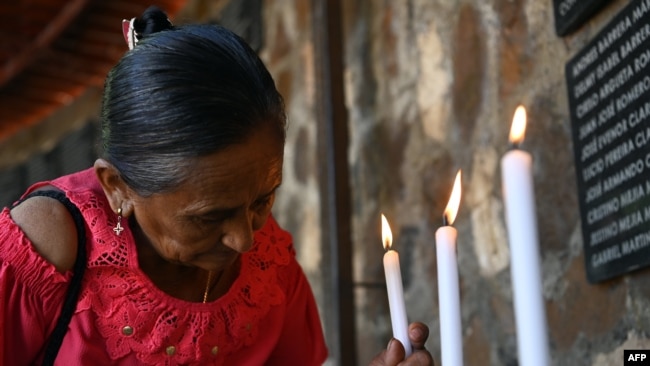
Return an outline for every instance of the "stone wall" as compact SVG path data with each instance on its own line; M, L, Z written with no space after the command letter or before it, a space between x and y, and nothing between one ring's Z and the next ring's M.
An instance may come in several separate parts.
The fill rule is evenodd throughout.
M470 365L517 365L517 351L509 252L504 219L499 160L507 149L510 124L516 106L523 103L528 109L529 125L524 146L534 157L534 177L543 272L543 283L552 365L622 365L623 348L650 347L647 330L650 319L650 298L642 290L650 280L650 271L642 270L598 284L589 284L586 279L564 70L564 64L588 42L628 1L613 1L574 34L563 38L555 35L552 1L517 0L411 1L390 2L349 1L344 3L347 96L352 144L349 148L352 183L355 265L360 364L364 364L391 336L381 258L379 218L382 211L391 223L402 260L406 302L409 318L426 322L432 330L428 346L440 364L440 348L436 261L434 232L442 223L441 215L449 197L456 169L463 169L463 197L459 216L454 225L459 230L458 251L465 364Z
M98 152L98 113L101 90L94 88L89 88L79 99L50 116L34 127L19 131L9 139L0 142L0 207L8 206L21 196L26 188L36 182L52 179L61 175L68 174L92 166ZM0 123L2 123L2 115L0 111Z

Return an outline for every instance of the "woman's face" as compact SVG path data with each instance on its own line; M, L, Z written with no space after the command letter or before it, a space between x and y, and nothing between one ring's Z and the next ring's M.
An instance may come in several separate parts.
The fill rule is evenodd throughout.
M195 165L190 168L189 178L173 192L143 197L135 195L133 212L136 223L134 230L138 239L146 241L167 261L177 264L199 267L208 270L219 270L233 263L240 254L250 249L253 243L253 233L264 225L273 205L276 191L282 180L283 143L267 130L262 128L242 143L208 156L198 158Z

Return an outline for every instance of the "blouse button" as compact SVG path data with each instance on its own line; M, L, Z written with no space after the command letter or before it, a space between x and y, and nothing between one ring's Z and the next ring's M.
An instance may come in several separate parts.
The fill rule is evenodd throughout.
M168 346L166 349L166 351L167 355L171 356L175 354L176 350L177 349L173 346Z
M216 356L218 354L219 348L218 346L214 346L211 350L212 355Z
M249 331L250 331L252 327L251 323L247 323L246 326L246 330Z
M127 325L122 328L122 334L126 336L129 336L133 334L133 329L132 327Z

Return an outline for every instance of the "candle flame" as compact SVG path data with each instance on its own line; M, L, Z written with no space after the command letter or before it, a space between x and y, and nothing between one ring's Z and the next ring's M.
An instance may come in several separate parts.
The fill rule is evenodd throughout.
M452 225L457 215L459 207L461 196L461 169L457 173L450 198L444 212L443 217L446 225Z
M527 121L526 108L521 105L516 108L513 119L510 132L510 142L516 145L521 144L524 139Z
M383 214L381 214L382 228L382 238L383 246L385 250L389 250L391 248L393 239L392 236L392 232L386 218Z

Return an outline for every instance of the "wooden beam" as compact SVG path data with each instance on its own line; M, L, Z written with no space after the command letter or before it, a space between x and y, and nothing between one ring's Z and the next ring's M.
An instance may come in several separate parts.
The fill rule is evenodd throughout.
M6 60L0 69L0 86L4 85L10 80L17 75L32 62L34 62L35 56L39 50L50 45L60 34L75 18L81 11L85 7L87 0L72 0L67 2L51 20L45 25L37 36L27 44L10 59Z
M326 266L324 283L327 291L332 295L328 297L330 305L324 315L326 336L331 356L335 358L337 365L350 366L357 364L355 307L353 287L350 193L348 152L348 126L344 95L342 21L341 0L312 0L313 37L314 41L317 100L319 183L321 198L321 216L323 252L323 259Z

